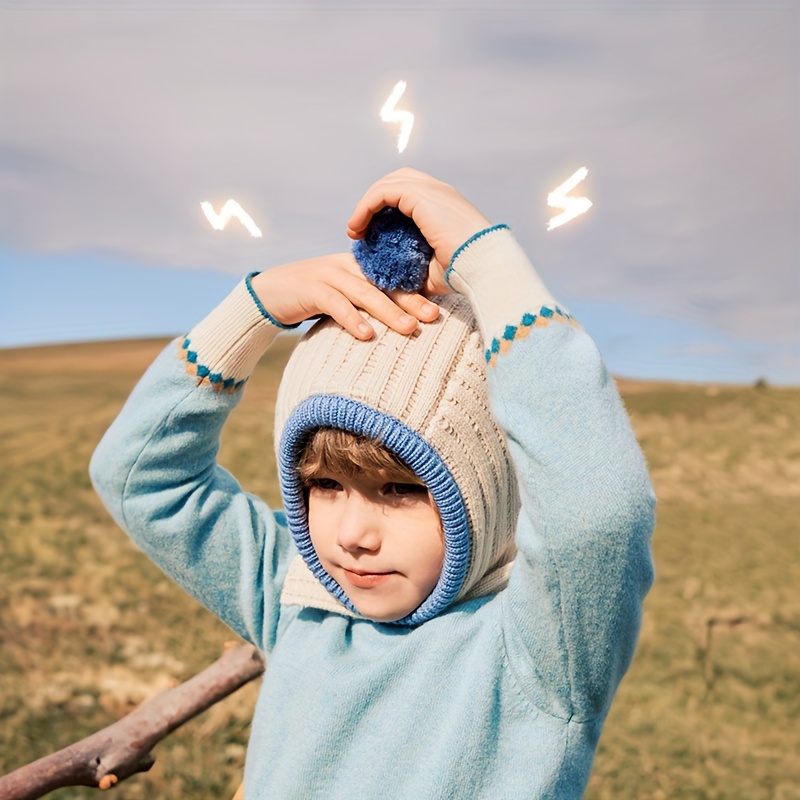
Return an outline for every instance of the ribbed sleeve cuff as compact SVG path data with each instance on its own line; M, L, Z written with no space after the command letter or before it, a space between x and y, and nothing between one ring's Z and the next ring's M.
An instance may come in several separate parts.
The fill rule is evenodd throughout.
M498 225L476 234L456 251L446 274L447 281L454 290L468 297L478 317L485 343L500 335L508 324L542 306L555 305L555 300L545 286L507 225Z
M252 373L257 362L283 327L269 315L253 292L249 275L204 319L190 331L180 344L179 355L186 363L186 371L197 377L199 383L207 384L218 390L234 391L241 388Z
M508 227L504 225L498 225L475 234L455 252L445 277L451 287L468 298L478 318L486 349L486 360L493 366L498 355L506 351L514 339L526 336L533 327L542 327L553 321L573 322L572 317L564 309L559 307Z

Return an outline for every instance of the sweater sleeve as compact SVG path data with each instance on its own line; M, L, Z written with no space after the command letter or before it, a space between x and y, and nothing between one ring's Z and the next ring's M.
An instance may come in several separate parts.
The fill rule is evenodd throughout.
M247 278L218 307L186 336L169 345L149 368L96 449L89 468L96 491L115 520L154 562L179 584L248 641L267 651L273 646L278 617L280 588L292 553L292 546L282 513L273 513L260 499L245 492L228 472L216 464L221 430L256 363L282 327L269 316L253 292Z
M644 459L616 388L593 341L567 311L557 305L507 227L497 226L473 237L454 256L447 278L454 289L468 295L479 319L486 348L487 376L491 409L505 433L518 477L522 506L516 537L518 551L503 603L503 627L509 664L530 700L549 714L578 722L603 720L618 684L632 659L640 626L642 601L653 580L650 539L654 525L655 500Z

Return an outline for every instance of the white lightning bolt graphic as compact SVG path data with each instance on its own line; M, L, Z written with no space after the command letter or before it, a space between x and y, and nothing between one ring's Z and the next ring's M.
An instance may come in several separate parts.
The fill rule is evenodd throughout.
M562 213L550 219L547 225L547 231L551 230L564 224L579 215L584 213L592 206L592 202L586 197L568 197L568 193L587 177L588 171L587 167L581 167L566 181L548 195L547 202L550 207L564 209Z
M410 111L398 110L395 107L398 101L403 94L407 85L405 81L399 81L395 86L392 92L382 108L380 114L382 121L387 122L401 122L401 127L398 139L398 153L402 153L406 148L414 122L414 116Z
M223 230L232 217L236 217L249 232L252 237L262 237L262 233L248 213L247 214L238 202L230 198L222 208L219 214L215 212L213 207L210 202L202 202L201 207L207 219L215 230Z

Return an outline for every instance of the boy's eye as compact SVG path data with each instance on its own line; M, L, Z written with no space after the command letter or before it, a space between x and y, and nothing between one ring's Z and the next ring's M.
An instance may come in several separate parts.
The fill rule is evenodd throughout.
M340 483L333 479L327 478L317 478L309 481L309 487L325 491L336 491L342 488Z
M389 483L384 488L384 494L391 496L406 497L404 496L427 495L427 489L424 485L413 483Z

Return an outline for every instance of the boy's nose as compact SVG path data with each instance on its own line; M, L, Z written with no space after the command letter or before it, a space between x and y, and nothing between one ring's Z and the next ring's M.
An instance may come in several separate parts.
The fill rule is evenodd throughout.
M351 495L347 500L344 512L340 518L337 533L337 542L344 549L351 552L360 550L377 551L380 547L380 535L372 506L367 500L356 495Z

